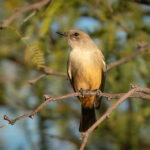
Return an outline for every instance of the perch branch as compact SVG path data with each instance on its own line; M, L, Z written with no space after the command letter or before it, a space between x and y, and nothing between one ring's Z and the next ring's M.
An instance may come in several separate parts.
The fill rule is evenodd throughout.
M38 112L48 103L52 101L56 101L68 98L80 96L89 95L96 95L105 97L109 100L113 98L117 98L121 97L127 93L109 94L111 93L103 93L99 90L94 90L96 91L89 91L79 92L75 92L61 96L51 97L47 95L44 95L45 99L45 101L38 106L35 110L30 113L28 113L24 115L22 115L14 119L10 119L7 115L4 115L4 120L7 120L11 125L15 124L15 122L25 118L28 117L32 118L33 120L34 115ZM145 99L150 100L150 89L146 88L142 88L138 87L138 89L136 93L132 93L129 97L141 98ZM141 92L142 91L144 92Z

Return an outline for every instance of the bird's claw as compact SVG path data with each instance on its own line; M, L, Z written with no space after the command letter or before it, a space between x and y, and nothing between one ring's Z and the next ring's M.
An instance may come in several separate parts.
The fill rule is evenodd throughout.
M84 98L84 97L88 90L82 89L82 87L79 91L82 97Z

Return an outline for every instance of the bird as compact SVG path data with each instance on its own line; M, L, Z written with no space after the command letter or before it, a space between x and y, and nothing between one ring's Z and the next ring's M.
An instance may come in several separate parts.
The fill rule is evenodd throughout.
M87 33L83 32L82 30L76 29L72 29L65 32L55 32L58 34L62 36L66 37L68 43L71 48L71 49L68 60L67 67L67 71L68 77L73 88L75 92L79 91L90 90L95 90L100 89L103 93L104 89L106 73L106 66L105 59L101 51ZM86 132L96 121L95 108L99 110L101 102L102 97L86 95L78 97L81 102L81 116L80 121L79 132Z

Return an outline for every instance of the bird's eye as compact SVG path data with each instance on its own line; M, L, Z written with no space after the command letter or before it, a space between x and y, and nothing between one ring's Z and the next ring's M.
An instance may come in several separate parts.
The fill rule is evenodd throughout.
M74 33L74 36L79 36L79 33L75 32L77 33Z

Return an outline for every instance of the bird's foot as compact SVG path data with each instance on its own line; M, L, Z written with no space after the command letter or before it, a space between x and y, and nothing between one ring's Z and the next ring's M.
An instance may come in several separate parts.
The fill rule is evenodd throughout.
M84 98L85 94L90 90L82 89L82 88L78 91L80 92L82 97Z
M96 89L96 95L99 97L101 97L101 93L102 93L100 89Z

